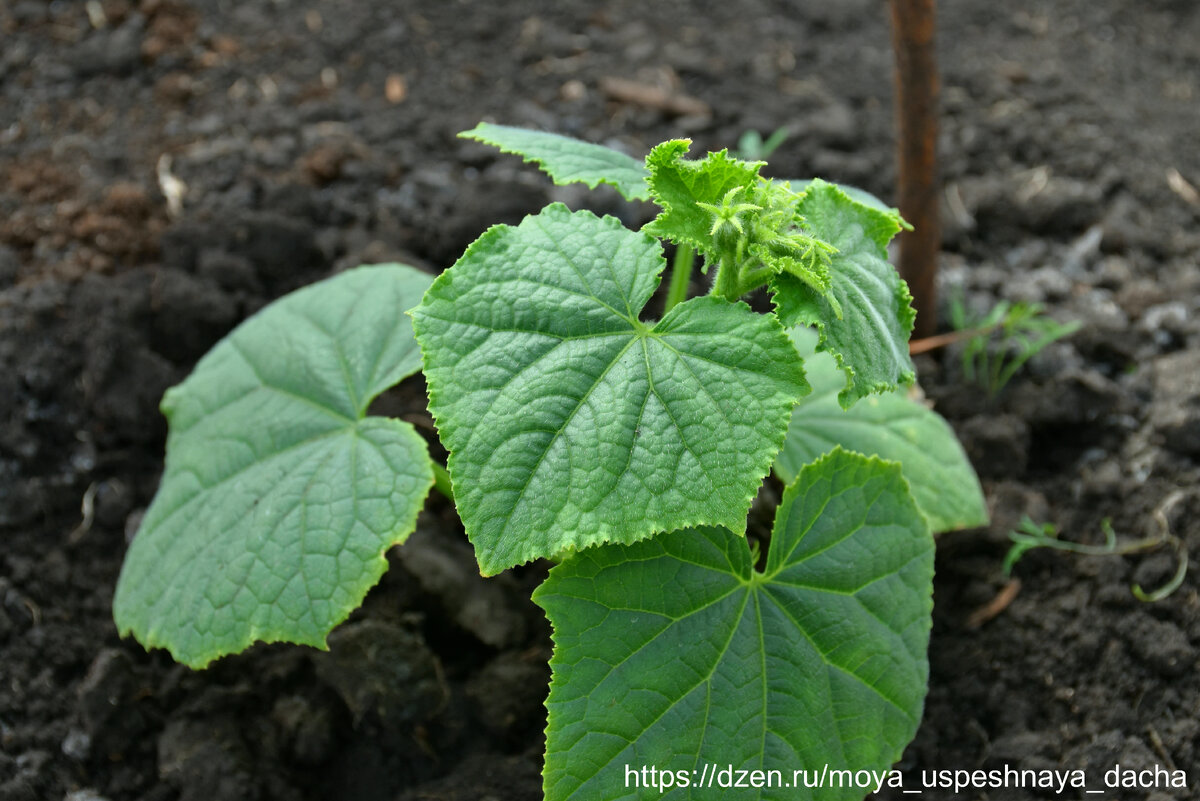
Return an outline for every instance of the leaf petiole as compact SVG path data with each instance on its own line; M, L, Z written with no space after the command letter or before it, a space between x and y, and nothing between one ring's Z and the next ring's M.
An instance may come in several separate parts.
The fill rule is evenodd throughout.
M687 295L694 267L695 255L693 247L687 244L679 244L677 248L672 263L672 267L667 294L664 303L663 315L675 306L687 299Z
M434 488L453 504L454 498L450 475L446 468L436 461L431 460L431 464L434 481Z

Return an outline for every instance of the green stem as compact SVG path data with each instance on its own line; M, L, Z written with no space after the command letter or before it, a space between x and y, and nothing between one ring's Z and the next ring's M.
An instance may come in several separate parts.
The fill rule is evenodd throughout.
M741 297L738 266L732 258L726 256L721 258L711 293L724 298L734 303Z
M454 499L450 476L446 468L441 465L437 462L431 460L434 479L434 488L440 492L444 497L453 503Z
M667 293L664 303L664 314L686 299L694 266L694 251L691 245L679 244L676 250L672 265L672 270Z

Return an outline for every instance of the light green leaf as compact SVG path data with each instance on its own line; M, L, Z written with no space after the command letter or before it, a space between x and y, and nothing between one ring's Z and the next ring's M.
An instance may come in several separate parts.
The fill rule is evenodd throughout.
M626 229L617 221L553 204L515 227L495 226L472 245L456 265L439 277L413 314L430 392L430 407L446 446L458 509L484 575L537 558L610 541L632 542L660 531L705 523L742 529L750 502L782 443L793 402L808 389L793 347L773 315L756 314L743 304L703 296L677 305L657 324L642 323L638 317L657 285L665 262L655 239Z
M365 415L372 398L419 369L419 353L405 312L431 283L431 277L400 264L355 269L288 295L243 323L203 358L188 379L167 393L161 406L170 423L165 472L158 491L127 554L114 600L114 616L121 635L132 634L147 647L166 647L179 662L200 668L221 655L239 652L256 641L286 641L324 647L326 634L355 608L387 567L383 552L408 536L433 479L426 444L408 423Z
M915 376L907 345L915 317L907 287L887 260L886 244L904 225L897 213L881 211L854 201L835 186L814 178L800 203L799 212L804 218L806 229L815 237L837 248L830 261L833 303L796 278L783 272L772 279L775 306L781 322L789 327L799 323L816 326L822 335L819 349L832 353L847 376L838 401L846 408L867 394L895 389L899 384L911 384Z
M843 409L835 398L845 379L831 355L812 352L817 335L806 328L796 330L805 342L796 341L814 391L796 405L785 444L775 463L775 472L785 484L793 481L803 466L838 446L853 451L899 462L918 506L935 532L987 525L988 513L978 478L949 424L938 414L899 391L864 398L849 409Z
M635 799L652 795L626 782L626 767L656 766L696 784L717 769L779 771L780 785L751 792L676 786L661 797L675 799L738 797L793 800L860 801L866 792L854 787L811 789L791 785L797 770L888 770L915 733L922 711L928 673L927 652L932 606L933 540L895 465L838 450L807 467L786 491L777 515L764 572L756 572L745 538L719 529L672 532L632 546L610 546L582 552L553 569L534 597L555 627L544 778L546 801L572 798Z
M825 252L817 250L815 244L806 254L803 250L797 253L790 240L784 239L781 244L788 246L771 248L771 244L751 244L747 249L750 255L756 258L774 274L784 272L801 281L813 290L830 300L835 314L840 314L840 308L829 293L831 285L831 276L828 265L828 256Z
M646 158L652 195L664 210L642 230L695 249L706 256L706 263L721 263L726 284L717 293L730 297L758 288L770 275L783 272L827 301L836 317L841 315L840 306L831 293L830 257L835 248L805 232L799 209L801 198L786 183L761 179L758 174L763 162L746 162L731 157L724 151L709 154L697 162L684 158L691 142L677 139L656 146ZM737 271L738 278L730 283L730 271Z
M647 200L650 196L646 180L648 173L642 161L608 147L552 133L480 122L475 129L457 134L463 138L472 139L497 147L501 152L523 156L526 163L535 163L559 185L577 181L595 189L601 182L612 186L628 200Z
M706 256L714 256L713 213L700 205L719 206L731 200L727 197L731 190L757 185L762 162L744 162L729 156L726 150L709 153L699 161L685 159L691 140L671 140L656 146L646 158L651 196L664 210L642 230L678 244L688 244Z

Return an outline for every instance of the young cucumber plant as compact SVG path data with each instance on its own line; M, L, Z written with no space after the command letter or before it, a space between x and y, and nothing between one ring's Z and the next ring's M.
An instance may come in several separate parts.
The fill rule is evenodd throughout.
M628 199L651 199L661 211L642 231L555 203L514 226L493 226L435 281L400 264L359 268L282 298L232 332L162 402L171 426L164 479L126 558L113 607L119 629L195 668L261 640L320 646L382 574L386 549L405 540L434 480L454 500L484 575L544 557L558 562L534 597L555 627L544 777L547 799L640 797L642 768L669 773L675 798L711 796L716 767L780 772L760 798L813 798L793 770L887 770L916 731L926 688L934 531L980 524L986 520L979 484L945 422L898 389L914 379L906 344L913 320L907 290L886 260L886 243L904 225L893 208L819 180L791 183L760 178L761 165L717 153L689 161L687 141L661 143L643 163L604 147L543 133L484 124L465 134L536 162L558 182L610 183ZM372 398L418 370L418 344L434 419L449 456L449 481L409 424L366 415ZM660 238L703 255L711 293L674 304L656 321L644 313L666 267ZM757 560L744 533L750 504L771 466L786 484L764 560ZM775 310L758 314L740 299L760 287L770 294ZM851 786L822 790L821 799L860 799L864 791Z

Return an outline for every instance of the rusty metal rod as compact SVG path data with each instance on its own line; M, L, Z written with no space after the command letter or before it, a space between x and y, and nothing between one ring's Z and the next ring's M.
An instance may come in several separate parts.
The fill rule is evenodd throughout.
M941 238L939 215L939 182L937 158L937 110L939 87L935 47L935 0L890 0L893 45L896 67L895 77L898 165L898 206L903 217L914 226L914 231L901 233L899 271L908 284L918 313L913 336L928 337L935 333L937 326L936 274Z

